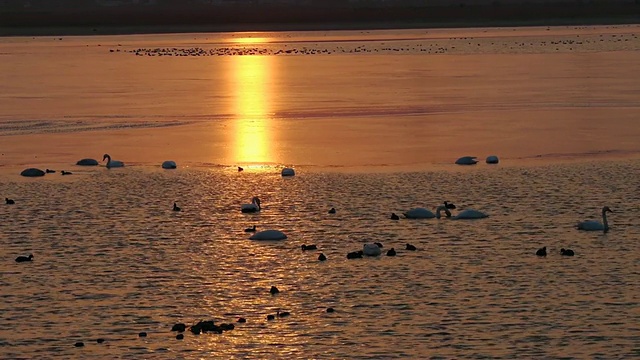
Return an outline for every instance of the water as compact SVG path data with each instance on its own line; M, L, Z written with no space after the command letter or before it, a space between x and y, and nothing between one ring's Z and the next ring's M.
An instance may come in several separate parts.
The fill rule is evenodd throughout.
M2 93L0 193L17 204L0 206L0 297L0 358L302 358L631 358L640 356L638 226L639 196L636 116L635 50L589 49L544 53L476 54L339 54L262 57L273 63L284 62L290 71L254 86L278 86L270 102L251 92L227 91L235 80L184 82L184 76L198 74L199 79L224 79L226 72L210 65L214 58L232 65L244 56L169 59L157 64L130 53L111 53L105 48L85 53L80 44L131 41L130 49L183 44L184 36L205 38L212 35L155 35L147 37L75 38L70 49L25 43L52 39L2 39L2 55L23 61L11 63L15 72L1 71L6 91ZM417 206L432 208L446 200L490 214L482 220L390 220L388 216ZM170 330L173 323L209 319L233 323L241 315L248 321L223 334L186 335L180 342ZM82 168L71 165L78 159L107 151L128 164L124 169ZM346 253L376 240L398 251L398 256L346 260ZM605 204L612 208L610 233L576 231L576 221L596 218ZM451 164L457 155L485 154L489 145L501 158L501 164L458 167ZM607 87L580 88L580 74L554 78L572 67L571 57L590 63L589 75ZM255 224L259 230L280 229L290 237L282 242L251 242L243 229ZM73 170L73 175L50 174L40 179L25 179L16 175L24 166L36 166ZM258 129L278 139L247 150L244 145ZM262 198L263 212L243 215L239 207L253 196ZM618 32L629 28L567 29L552 29L551 39L568 37L565 31ZM424 62L440 67L429 79L442 81L434 88L412 78L430 72ZM298 174L291 179L279 176L281 164L293 164ZM170 156L178 161L178 170L160 170L159 164ZM517 36L540 36L544 42L546 29L523 29ZM427 94L436 95L441 112L432 113ZM34 253L33 263L14 263L14 257ZM290 317L267 321L278 309L292 312ZM353 77L327 76L344 68L355 72ZM444 41L453 42L465 32L452 29ZM559 248L573 248L576 257L560 257ZM301 244L318 244L319 251L301 252ZM546 245L550 255L540 259L533 254ZM98 81L86 76L75 79L73 74L99 74ZM65 65L64 57L71 63L67 73L54 70ZM16 55L21 52L43 52L42 57ZM404 251L405 243L415 244L419 251ZM406 75L376 74L394 69ZM282 291L277 295L268 294L273 284ZM324 263L316 260L320 251L329 258ZM119 72L129 72L117 80L107 80ZM461 72L471 72L464 80L455 80ZM183 211L170 211L175 200ZM234 164L250 165L238 173ZM173 65L175 73L158 70Z

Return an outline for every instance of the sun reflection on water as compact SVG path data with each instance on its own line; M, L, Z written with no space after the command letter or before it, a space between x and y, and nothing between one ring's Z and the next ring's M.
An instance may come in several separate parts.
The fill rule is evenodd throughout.
M266 163L274 161L269 147L270 133L270 119L272 96L273 89L271 89L269 79L272 69L272 58L265 56L237 56L232 63L233 85L234 107L233 111L235 117L233 130L230 134L233 146L231 156L237 164L259 168Z

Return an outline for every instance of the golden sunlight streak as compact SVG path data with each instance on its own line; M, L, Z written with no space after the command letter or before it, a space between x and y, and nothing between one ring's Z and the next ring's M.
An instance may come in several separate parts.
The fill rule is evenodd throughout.
M247 45L252 44L263 44L269 42L270 38L260 37L242 36L244 37L234 38L230 39L230 42L237 44Z
M269 116L271 108L272 92L269 79L271 68L271 58L266 56L235 56L232 62L232 66L234 106L233 112L236 118L234 122L235 126L231 134L233 146L233 158L237 164L263 164L273 161L270 151L269 144L270 135L269 130Z

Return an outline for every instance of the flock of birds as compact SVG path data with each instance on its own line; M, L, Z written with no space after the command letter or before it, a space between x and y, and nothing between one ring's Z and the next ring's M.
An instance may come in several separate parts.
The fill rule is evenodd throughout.
M411 209L401 214L407 219L439 219L445 217L454 220L487 218L489 214L473 209L464 209L454 216L451 211L457 209L456 205L448 201L444 201L442 205L437 206L434 212L426 208L418 207ZM176 323L171 330L178 332L176 339L180 340L184 338L183 334L187 329L194 334L209 333L220 333L234 329L234 325L223 323L217 326L213 320L201 320L188 327L185 323ZM361 250L351 251L346 254L346 259L355 259L380 256L384 247L381 242L364 243ZM252 234L249 239L256 240L278 241L287 239L286 233L273 229L257 231L258 226L254 225L243 230ZM580 221L576 226L577 230L592 231L609 231L607 213L614 212L606 205L602 210L602 222L595 220ZM255 195L250 203L240 204L240 212L250 214L259 213L262 209L261 200ZM126 165L121 161L113 160L109 154L104 154L103 160L107 169L123 167ZM289 316L289 312L278 309L276 314L267 314L266 321ZM31 262L35 259L33 254L17 256L14 262L21 263ZM476 157L467 156L459 159L456 163L460 162L464 165L472 165L477 163ZM82 166L95 166L99 163L94 159L82 159L76 163ZM301 244L301 251L311 251L318 250L317 244ZM177 169L175 161L166 161L161 164L164 169ZM291 168L284 168L281 173L282 176L293 176L296 172ZM561 256L575 256L575 251L562 248L560 252ZM547 257L547 247L537 249L536 255L540 257ZM404 250L409 251L417 251L416 246L406 242ZM396 256L397 252L394 247L386 251L386 256ZM273 285L269 292L274 296L281 291ZM487 163L497 163L498 159L494 156L487 157ZM327 256L321 252L318 256L318 261L327 261ZM183 210L174 201L172 211L178 212ZM5 198L5 204L10 205L17 203L13 199ZM401 219L399 215L392 213L390 219L396 221ZM328 210L328 214L337 214L337 209L333 207ZM236 322L241 323L247 322L245 318L239 317ZM147 337L146 332L139 332L138 337ZM84 343L80 341L73 346L83 347ZM331 313L336 310L327 307L326 312ZM96 340L100 344L105 341L102 337ZM55 172L47 169L45 173ZM238 171L243 171L242 167L238 167Z
M172 47L138 48L127 50L121 50L122 44L118 44L115 49L109 49L109 53L129 53L138 56L173 57L243 56L249 56L314 55L351 54L419 53L434 54L442 54L466 52L485 52L489 51L500 52L518 49L526 49L530 51L597 50L602 44L611 43L621 45L638 39L637 34L623 34L576 35L572 38L553 40L544 40L531 38L527 41L520 40L510 41L493 38L453 37L439 41L432 39L414 39L411 44L399 44L396 40L384 41L376 41L366 45L352 46L324 46L319 43L315 43L311 46L303 45L271 43L264 46L224 46L208 48L198 47ZM429 42L423 43L415 43L426 40Z

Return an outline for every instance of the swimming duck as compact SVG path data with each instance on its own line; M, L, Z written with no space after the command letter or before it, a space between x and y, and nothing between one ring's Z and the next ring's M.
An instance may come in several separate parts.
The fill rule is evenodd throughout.
M394 213L392 213L390 217L391 220L398 220L400 219L398 215Z
M336 213L336 209L332 207L328 212L330 214L334 214Z
M6 205L7 204L15 204L15 201L13 199L5 198Z
M19 256L14 260L17 262L27 262L32 261L33 257L33 255L31 254L28 256Z
M547 255L546 246L537 250L536 253L537 256L546 257Z
M573 256L575 255L574 251L570 249L566 249L562 248L561 251L561 255L566 256Z
M417 249L414 245L407 243L406 246L406 250L412 251L416 251Z
M301 246L302 250L302 251L311 250L317 250L317 246L315 245L306 245L304 244Z
M175 211L181 211L181 208L177 206L177 205L174 201L173 208L172 210Z

